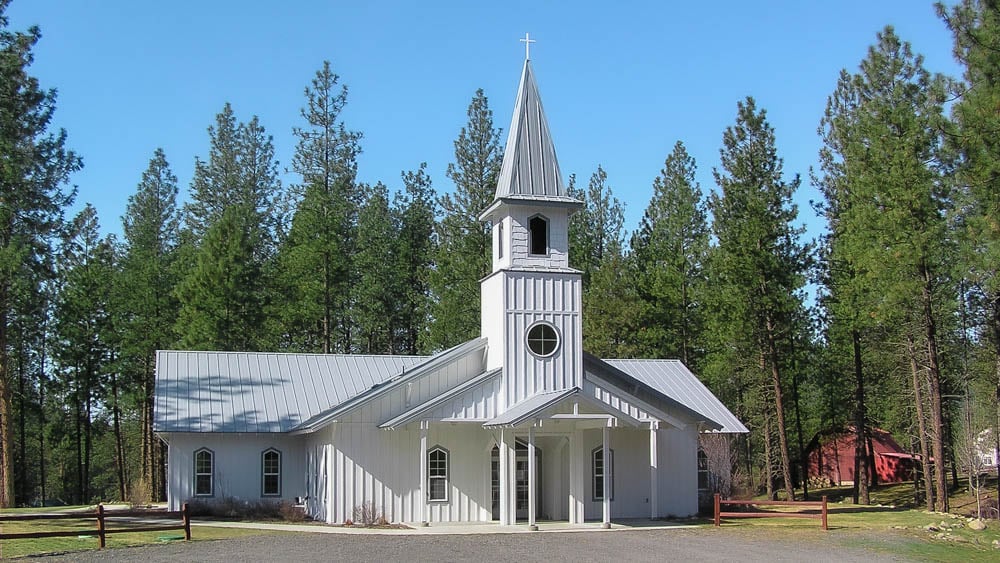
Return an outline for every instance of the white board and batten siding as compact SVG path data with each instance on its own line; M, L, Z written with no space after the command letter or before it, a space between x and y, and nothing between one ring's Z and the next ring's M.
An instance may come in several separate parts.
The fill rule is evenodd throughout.
M540 392L580 387L583 371L581 318L580 314L582 297L580 275L575 273L544 273L528 271L507 271L503 277L506 307L503 326L504 338L509 344L505 347L504 376L505 384L503 400L508 407ZM559 347L552 356L541 358L527 352L526 334L530 326L542 320L554 325L560 340Z
M290 500L306 495L304 462L305 458L304 439L279 433L162 433L168 444L167 470L168 478L167 489L169 510L180 510L184 502L191 500L218 500L230 498L248 502ZM195 496L194 456L195 452L204 448L213 452L213 494L209 496ZM262 454L271 447L280 452L280 496L263 496L262 474Z

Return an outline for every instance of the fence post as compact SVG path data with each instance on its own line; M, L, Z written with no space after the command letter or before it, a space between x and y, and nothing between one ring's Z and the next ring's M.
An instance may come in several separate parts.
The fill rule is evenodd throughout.
M720 494L715 492L714 497L714 525L717 527L721 526L720 507Z
M184 502L182 512L182 516L184 532L184 536L186 541L190 541L191 539L190 523L189 504Z
M828 530L828 520L827 497L825 494L822 498L822 518L821 516L822 528L824 530Z
M106 544L105 517L103 504L97 504L97 531L99 538L99 548L101 549L105 548Z

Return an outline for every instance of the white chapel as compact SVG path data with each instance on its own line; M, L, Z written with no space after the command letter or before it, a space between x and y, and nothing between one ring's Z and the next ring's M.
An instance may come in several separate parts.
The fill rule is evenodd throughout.
M698 509L699 436L703 433L743 433L747 428L678 360L597 359L582 349L581 273L569 266L568 221L582 203L567 195L530 61L525 59L494 201L479 217L493 228L492 271L481 283L482 336L433 356L395 356L179 351L157 353L154 428L168 446L167 493L171 510L192 499L297 500L313 519L337 524L353 517L354 508L367 504L393 523L486 522L534 527L539 519L610 526L611 520L693 515Z

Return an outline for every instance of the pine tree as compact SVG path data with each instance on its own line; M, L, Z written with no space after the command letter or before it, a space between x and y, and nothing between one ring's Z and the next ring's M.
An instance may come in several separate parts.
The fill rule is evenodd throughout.
M422 344L423 349L430 351L448 348L478 335L480 330L480 300L473 297L479 295L479 282L490 270L491 235L489 225L482 225L477 216L487 208L494 196L502 160L499 130L493 127L493 117L483 90L478 89L467 111L468 123L461 129L458 139L454 142L456 162L449 164L447 174L456 186L454 192L443 196L439 203L444 215L437 228L438 248L435 261L436 265L430 276L430 285L435 298L432 306L431 325Z
M584 202L584 208L574 214L571 218L569 229L570 258L572 266L582 271L584 293L589 289L593 272L607 259L606 254L615 249L621 249L624 245L624 208L613 194L612 188L607 182L607 174L600 165L591 177L586 192L575 189L575 178L571 178L569 190L570 195Z
M787 183L783 178L782 161L777 155L774 132L767 120L765 111L757 109L755 101L751 97L739 102L736 123L725 130L721 152L721 169L712 171L722 192L711 196L710 207L715 220L713 227L719 246L713 259L714 277L710 282L724 287L728 298L740 301L730 309L740 315L736 322L751 332L753 353L773 404L773 411L764 411L766 424L771 414L775 423L784 488L788 499L794 500L784 407L784 382L782 371L786 366L781 343L789 330L791 317L801 306L799 291L805 282L806 250L797 241L802 230L791 225L798 214L790 199L800 183L798 177ZM770 435L765 431L765 444Z
M176 200L178 192L177 179L172 172L162 149L156 149L147 169L129 201L122 219L124 236L126 242L116 294L122 336L120 361L128 375L123 384L139 408L141 424L141 478L154 491L160 491L162 483L162 464L158 463L158 443L152 429L155 351L169 348L176 340L174 329L178 313L178 302L174 291L177 283L177 273L174 268L179 241L179 215Z
M941 323L946 302L955 303L945 265L951 261L945 214L950 197L947 183L940 177L944 80L925 71L921 57L913 54L908 43L901 41L888 26L869 50L856 75L842 74L825 130L830 145L839 158L829 153L824 158L830 171L825 191L829 213L834 219L831 252L836 270L832 273L835 319L847 323L858 389L856 423L863 416L861 362L866 333L872 325L882 330L901 328L897 341L913 342L912 346L897 349L898 358L924 349L914 363L925 368L931 421L931 457L935 458L934 491L938 510L947 510L945 423L942 400ZM920 383L915 379L914 393L920 393Z
M389 204L387 187L379 183L372 187L363 189L368 193L359 214L358 229L358 251L355 262L358 272L358 282L353 288L355 305L352 314L357 331L358 347L362 352L369 354L388 354L396 352L396 336L393 325L394 311L401 299L401 290L399 280L399 263L397 250L398 230L394 223Z
M958 174L962 185L967 186L965 196L965 258L970 284L981 294L985 342L992 344L992 397L994 404L993 428L994 448L1000 448L1000 407L1000 151L1000 115L996 110L1000 105L1000 4L995 0L964 0L949 10L942 4L937 4L938 12L954 35L956 59L964 68L960 97L953 107L953 116L958 132L953 138L962 158ZM997 464L998 477L997 494L1000 494L1000 464Z
M36 26L24 32L9 31L6 13L10 0L0 0L0 160L0 188L4 196L0 199L0 508L10 507L14 501L14 457L13 394L14 378L13 358L8 332L19 294L24 295L19 286L35 278L28 271L39 271L49 251L48 241L61 225L63 208L71 203L75 192L61 189L71 174L81 167L80 159L65 147L66 131L51 132L49 128L56 106L56 90L43 90L36 79L26 72L33 61L32 50L42 34Z
M696 164L679 140L666 160L660 174L653 182L653 195L631 244L643 300L649 304L643 324L646 328L643 334L643 353L651 357L666 357L679 358L692 369L697 369L701 353L699 349L704 324L701 294L704 290L704 269L709 243L707 215L699 186L695 180Z
M413 354L420 352L420 342L426 338L431 303L430 299L429 274L432 268L436 246L434 235L436 208L435 196L430 177L426 173L426 163L422 163L417 171L410 171L403 174L404 193L397 195L394 204L394 212L398 219L399 229L397 254L400 273L400 301L396 308L396 326L399 332L398 350L402 353Z
M55 358L59 367L55 372L61 376L61 385L73 402L76 452L75 499L77 503L90 502L92 477L91 466L94 449L94 422L101 404L106 403L107 383L111 351L112 327L110 303L114 263L114 244L109 238L101 238L96 210L89 203L73 220L63 244L63 252L60 260L62 284L56 306L56 332Z
M359 196L355 183L360 133L347 130L339 116L347 101L347 86L338 87L339 77L331 71L330 62L324 62L309 87L305 88L306 106L300 111L307 127L294 129L298 142L292 169L302 177L301 183L294 186L295 208L290 231L279 254L280 286L288 299L282 301L276 318L280 318L284 328L285 346L295 350L330 353L351 351L352 338L350 289L355 279L352 261L355 250Z
M624 254L620 244L613 243L604 249L601 261L591 272L591 281L583 296L583 344L586 351L599 357L610 358L634 358L642 355L643 333L647 329L646 322L648 304L642 300L638 290L639 273L633 260Z
M271 339L266 330L263 312L271 295L271 271L282 219L279 211L282 195L272 141L255 116L249 122L237 124L230 107L228 103L217 117L215 127L210 127L211 149L208 162L197 161L191 188L192 201L186 205L186 233L181 234L197 247L187 256L190 268L180 284L177 294L181 307L176 328L185 346L201 349L223 349L248 350L266 346Z

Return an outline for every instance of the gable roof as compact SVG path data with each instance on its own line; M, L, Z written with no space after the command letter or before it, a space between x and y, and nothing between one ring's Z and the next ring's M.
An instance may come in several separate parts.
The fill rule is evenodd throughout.
M422 403L380 424L379 427L385 429L394 429L405 425L416 420L425 413L472 388L484 382L498 377L502 372L502 368L496 368L478 375L451 389L433 397Z
M725 433L745 433L750 432L737 417L679 360L613 359L605 359L603 362L693 411L721 426L718 432Z
M488 342L486 338L481 337L463 343L431 357L425 357L422 361L411 366L404 372L381 385L373 387L366 392L357 395L339 404L334 404L329 408L309 418L294 428L295 433L308 433L316 430L340 416L372 399L390 391L412 380L453 362L470 354L484 354Z
M286 432L331 406L343 403L427 360L425 356L394 356L189 351L157 351L154 417L154 432Z
M561 177L554 146L542 105L530 60L525 60L520 81L494 200L509 198L533 200L576 202L568 194Z

